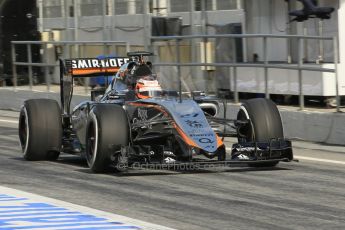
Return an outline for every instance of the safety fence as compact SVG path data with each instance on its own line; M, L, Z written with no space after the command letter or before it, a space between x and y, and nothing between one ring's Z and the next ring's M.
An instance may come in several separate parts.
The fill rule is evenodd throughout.
M119 41L43 41L12 41L11 43L13 86L15 91L18 85L18 75L23 75L22 73L18 74L18 68L20 72L25 72L23 78L28 81L29 89L33 90L34 81L37 74L33 71L37 69L44 78L43 82L46 86L46 90L50 91L53 79L54 76L59 77L59 58L74 58L93 57L98 55L105 56L113 55L120 56L126 56L126 53L131 50L129 42ZM86 93L88 90L88 81L84 84ZM26 53L18 52L19 50L23 51L23 49L26 49ZM22 55L18 55L18 53L22 53Z
M303 71L313 71L334 74L335 93L337 110L340 111L339 81L338 76L338 42L337 37L303 36L293 35L236 34L218 34L216 35L199 35L177 36L163 36L151 37L151 49L155 54L153 64L155 68L164 67L173 67L177 70L175 73L178 79L178 89L182 91L181 68L188 68L191 72L198 66L199 73L203 74L207 73L208 68L214 68L219 67L228 68L228 72L232 79L233 85L230 89L234 96L235 103L239 103L238 77L239 68L259 68L264 70L264 91L266 99L270 97L269 79L276 77L274 76L269 76L269 69L277 69L294 70L298 72L298 92L300 109L304 109L304 98L305 93L303 90ZM45 42L38 41L12 41L12 61L13 81L14 89L17 89L18 73L18 68L25 67L25 72L30 90L34 84L34 68L38 68L43 71L44 81L46 85L46 90L49 91L52 83L51 74L53 68L58 69L58 58L87 57L94 57L96 53L101 53L106 56L116 53L117 56L125 56L127 52L136 50L128 42L120 41L52 41ZM305 40L327 41L332 42L333 58L331 68L322 67L322 65L310 65L305 62ZM269 55L270 39L286 39L288 43L292 40L296 41L298 48L297 60L291 64L288 60L283 63L279 63L269 60ZM208 53L207 40L217 39L219 38L226 38L233 42L232 50L232 60L221 62L207 60ZM250 62L246 61L246 54L245 50L246 44L249 39L262 39L263 61L259 62ZM186 41L190 44L191 52L195 52L195 48L193 45L193 41L202 41L203 46L201 51L203 54L200 62L196 62L194 57L186 61L185 57L181 55L181 52L187 52L182 48ZM160 46L166 46L167 43L173 43L174 48L174 52L169 54L169 61L164 61L164 57L160 55ZM238 51L235 39L241 39L244 45L239 50L243 50L243 60L239 61L235 58ZM18 46L25 46L27 52L25 60L17 55ZM33 49L39 49L39 57L38 61L33 60ZM49 55L49 50L53 50L55 58ZM85 87L85 92L88 92L88 85L86 82ZM92 49L93 46L100 46L96 49ZM196 79L191 77L192 81ZM203 68L204 71L199 71Z
M215 35L199 35L177 36L155 36L151 37L152 44L154 52L159 54L159 46L173 42L175 48L173 61L163 62L156 60L154 62L154 66L161 66L165 67L172 66L177 68L176 72L179 79L179 89L182 89L181 72L181 67L187 67L191 68L196 67L204 67L205 69L209 67L225 67L231 69L228 73L232 72L233 80L234 84L233 88L234 100L237 104L239 102L238 81L238 68L251 68L255 67L264 69L264 91L266 99L270 97L269 84L269 77L275 77L273 76L269 76L268 71L270 69L279 69L294 70L298 71L298 80L299 102L300 109L304 109L303 75L303 71L313 71L334 73L335 85L335 92L337 112L340 108L339 83L337 67L338 65L338 37L313 36L285 35L259 34L219 34ZM248 62L244 61L240 62L236 61L236 49L234 48L230 52L234 52L232 61L228 62L213 62L211 63L207 61L207 39L216 39L219 38L230 38L234 44L236 39L241 39L244 45L249 38L262 39L263 57L263 62ZM332 42L334 68L326 68L321 65L306 65L305 60L305 40L315 40L319 42L328 41ZM291 57L288 57L286 63L280 63L269 61L268 49L270 45L268 42L269 39L286 39L289 44L291 44L291 39L297 41L298 48L297 61L293 63L290 63ZM181 44L186 41L192 41L194 40L202 41L203 45L201 53L204 53L201 62L190 62L182 61L181 52ZM232 46L236 48L236 43Z

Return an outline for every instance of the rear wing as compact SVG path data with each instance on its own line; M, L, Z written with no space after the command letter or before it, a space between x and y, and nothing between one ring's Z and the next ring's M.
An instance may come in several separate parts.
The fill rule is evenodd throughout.
M112 75L116 74L120 67L124 64L130 61L132 59L125 57L117 57L115 58L105 58L101 59L95 58L88 58L68 59L64 60L65 74L69 74L73 77L88 77L97 76Z
M104 76L108 76L115 75L118 71L122 65L132 60L131 58L125 57L114 57L112 58L87 58L65 59L66 60L60 59L60 93L61 105L63 113L69 115L70 113L70 105L73 94L73 90L74 80L75 77L87 77Z

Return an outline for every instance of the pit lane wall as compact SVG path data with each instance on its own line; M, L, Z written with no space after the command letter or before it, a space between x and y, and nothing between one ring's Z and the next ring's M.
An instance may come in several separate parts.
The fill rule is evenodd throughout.
M344 145L345 141L345 113L326 112L314 111L297 111L296 108L279 107L282 118L286 138L296 139L331 144ZM25 100L36 98L48 98L60 101L59 93L23 90L12 91L13 89L0 88L0 109L19 111L20 108ZM235 118L239 108L238 104L229 103L227 107L227 118ZM84 100L87 100L91 97L80 95L74 95L71 103L72 108L80 102Z

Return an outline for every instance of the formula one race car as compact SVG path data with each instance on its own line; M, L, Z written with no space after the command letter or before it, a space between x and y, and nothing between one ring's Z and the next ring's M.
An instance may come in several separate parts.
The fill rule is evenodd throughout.
M56 160L61 152L66 153L79 154L85 157L91 170L95 172L103 172L111 168L121 169L135 165L151 167L156 166L170 166L217 165L224 166L240 164L258 167L262 166L271 167L282 161L291 161L293 157L291 141L284 139L282 122L278 109L272 101L263 98L253 99L243 102L235 119L226 119L226 104L221 101L207 96L199 92L193 92L191 97L187 98L180 92L162 89L152 70L152 64L145 59L152 53L146 52L129 52L128 58L80 59L60 60L61 98L61 109L57 101L46 99L34 99L25 101L20 113L19 122L19 137L25 160ZM106 75L115 75L106 89L91 91L91 100L80 103L71 112L70 107L73 91L73 78ZM231 151L227 154L224 142L224 137L237 137L238 143L233 144Z

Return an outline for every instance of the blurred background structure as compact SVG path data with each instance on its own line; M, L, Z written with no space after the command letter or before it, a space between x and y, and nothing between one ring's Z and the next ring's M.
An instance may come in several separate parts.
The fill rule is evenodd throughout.
M241 95L250 95L272 97L288 103L293 96L300 95L300 103L304 103L304 95L327 101L331 104L338 95L339 102L345 91L345 24L345 0L169 0L0 0L0 23L1 37L0 42L1 62L0 84L9 85L58 83L58 59L72 57L95 57L101 55L111 55L124 56L126 51L145 50L155 51L154 65L164 85L171 88L177 88L179 77L182 81L183 91L201 90L229 98ZM329 12L329 18L322 18L315 14L315 7L330 7L335 11ZM20 43L11 45L11 41L40 41L34 44ZM315 4L312 12L305 6L310 3ZM209 35L204 37L187 37L191 35ZM29 67L28 63L44 63ZM13 73L17 76L15 84L13 81ZM163 36L170 36L165 39L157 39ZM186 65L172 65L178 62ZM172 36L185 36L178 39ZM234 36L220 36L225 34ZM218 65L211 63L224 63ZM30 81L28 75L32 76Z

